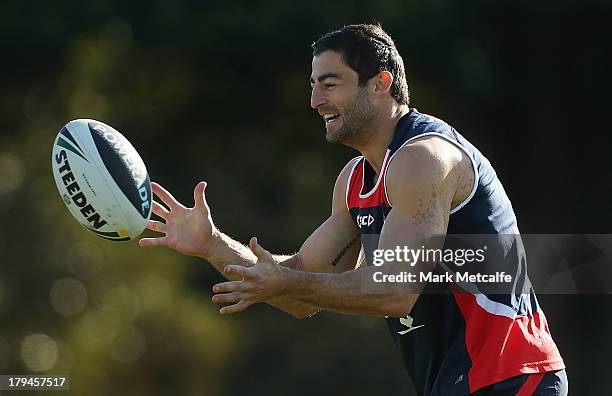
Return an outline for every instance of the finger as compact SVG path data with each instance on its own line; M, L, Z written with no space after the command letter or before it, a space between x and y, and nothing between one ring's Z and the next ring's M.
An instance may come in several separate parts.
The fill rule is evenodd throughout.
M273 258L270 252L266 250L258 244L257 239L256 237L252 237L249 243L249 246L252 251L257 257L259 260L268 261L272 261L273 263Z
M161 237L159 238L143 238L139 240L139 245L142 247L150 247L167 246L167 241L166 237Z
M153 205L152 209L153 213L160 217L164 219L166 219L168 214L170 213L165 207L156 201L153 201Z
M215 295L211 298L214 303L223 303L238 302L245 297L243 293L239 292L233 292L231 293L227 293Z
M242 291L243 287L243 282L241 281L226 281L228 282L223 282L215 285L213 288L213 292L216 293L235 292L239 291L238 292Z
M236 313L240 312L244 310L254 303L254 302L249 301L245 300L242 300L236 304L231 305L221 308L219 312L223 315Z
M239 265L227 265L224 269L225 274L234 275L238 277L242 277L246 279L252 279L253 277L252 270L246 267Z
M194 197L195 207L198 208L202 208L206 210L206 212L209 212L209 207L206 200L205 191L207 184L206 182L202 181L202 182L198 183L194 190Z
M152 220L148 220L150 221L147 221L146 228L152 231L163 233L166 233L167 226L166 223L161 222Z
M182 205L174 198L170 192L169 192L163 187L157 183L153 182L152 181L151 185L152 190L171 210L177 207L182 207Z

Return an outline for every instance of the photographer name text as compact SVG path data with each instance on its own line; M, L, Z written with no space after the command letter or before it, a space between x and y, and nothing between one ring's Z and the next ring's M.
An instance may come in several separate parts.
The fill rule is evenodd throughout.
M503 272L496 272L491 274L487 274L463 272L436 274L429 272L420 272L417 274L409 272L402 272L394 274L386 274L380 271L373 274L373 280L377 283L453 283L467 282L472 283L508 283L512 282L512 276Z

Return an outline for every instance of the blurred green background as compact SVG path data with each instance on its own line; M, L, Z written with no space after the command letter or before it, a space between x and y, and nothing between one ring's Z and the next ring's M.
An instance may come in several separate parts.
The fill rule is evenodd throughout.
M268 249L282 254L296 251L306 236L328 216L335 175L355 153L348 148L326 144L322 120L309 106L310 43L326 31L351 23L379 20L394 39L405 61L413 106L451 122L490 159L509 193L523 233L610 233L610 131L608 115L610 88L610 3L602 1L382 1L291 2L277 1L93 1L83 2L3 2L0 8L0 353L0 374L70 374L71 394L80 395L358 395L415 394L382 320L323 313L302 322L262 304L236 316L220 317L210 299L212 285L223 279L205 262L163 250L141 250L136 243L114 244L86 233L69 215L55 188L50 167L52 142L60 128L72 118L94 118L108 123L126 135L144 159L152 179L166 186L181 202L192 204L192 188L201 180L208 181L207 195L217 226L243 242L255 234ZM568 367L571 395L598 395L610 393L612 296L589 296L540 296L540 302Z

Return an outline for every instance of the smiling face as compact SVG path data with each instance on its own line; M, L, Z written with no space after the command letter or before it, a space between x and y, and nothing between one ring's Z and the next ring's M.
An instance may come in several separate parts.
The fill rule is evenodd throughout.
M311 99L311 107L319 112L325 123L327 141L334 143L340 143L354 147L362 144L367 141L372 130L371 126L376 116L376 110L369 95L368 84L360 88L358 82L358 74L343 62L340 53L329 50L321 53L313 58L311 81L312 90Z

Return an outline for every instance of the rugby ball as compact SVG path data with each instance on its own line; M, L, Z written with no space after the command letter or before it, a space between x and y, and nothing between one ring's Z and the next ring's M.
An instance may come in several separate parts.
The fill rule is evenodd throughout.
M58 133L52 151L52 166L54 178L60 195L69 211L78 222L97 236L114 241L126 241L134 238L142 233L151 214L151 191L150 180L144 162L134 148L124 136L112 127L96 120L86 119L79 119L68 122Z

